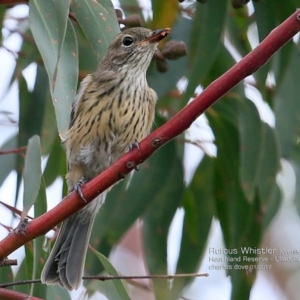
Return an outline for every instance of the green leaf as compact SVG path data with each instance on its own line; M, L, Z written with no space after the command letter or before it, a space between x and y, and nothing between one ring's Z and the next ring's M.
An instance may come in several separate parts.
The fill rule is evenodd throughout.
M235 61L230 53L223 44L220 44L218 53L216 58L210 70L206 75L204 79L203 84L205 86L207 86L213 81L224 74L227 71L235 64ZM242 100L244 93L244 87L242 82L240 82L233 88L232 88L230 92L222 97L223 98L241 98Z
M263 227L261 222L263 215L261 208L259 195L257 193L253 202L249 207L248 215L245 224L244 233L241 239L235 248L238 249L238 253L237 257L240 257L242 254L240 249L247 247L255 248L259 247L262 235L262 229ZM256 275L256 271L254 270L251 272L246 272L243 270L235 269L233 265L232 268L229 272L231 275L232 288L231 295L231 299L249 299L252 286L255 280ZM253 262L242 262L237 264L245 267L251 265L253 266ZM243 254L243 256L250 258L254 258L257 256L253 253ZM235 263L231 264L234 265Z
M67 29L68 18L69 12L69 7L70 1L65 1L53 0L53 6L55 13L54 17L56 18L57 32L58 40L57 47L58 59L56 64L56 68L60 57L61 51L63 46Z
M115 280L98 281L100 280L93 280L89 282L86 287L89 295L94 295L92 294L99 293L104 294L107 299L119 300L123 300L118 291L115 287L113 281ZM103 268L101 264L97 258L99 264L101 265L101 268ZM94 296L91 296L91 297L92 298Z
M277 26L281 23L290 15L295 11L296 7L289 0L285 1L277 0L271 1L258 1L260 2L253 1L253 5L255 10L254 18L255 17L258 33L260 43L276 26ZM272 57L271 61L257 71L254 75L255 78L258 82L258 87L264 95L267 91L265 89L265 83L268 73L271 69L271 63L275 60ZM281 58L281 63L286 64L283 60L288 61L288 55L282 60ZM283 71L278 69L279 73ZM277 77L281 77L280 73ZM278 53L275 55L278 56Z
M259 114L253 102L248 100L249 101L241 101L240 106L238 117L238 123L240 146L240 176L241 184L248 201L252 202L255 194L256 188L258 181L257 181L259 174L259 159L261 150L261 146L262 126Z
M111 2L106 0L105 3L100 3L96 1L82 0L74 0L71 4L71 9L87 38L90 43L96 57L100 61L104 55L106 51L108 46L112 40L120 31L116 15L112 16L111 11Z
M297 141L299 134L298 134L300 123L300 104L299 99L300 87L298 79L299 70L300 66L299 55L300 51L295 48L293 52L288 70L287 69L281 84L278 89L277 93L275 96L275 102L274 109L276 120L276 124L275 128L278 134L280 144L283 157L289 157L289 154L294 145Z
M264 215L263 228L266 229L269 225L278 212L280 208L282 200L282 194L280 189L276 183L273 186L269 196L267 205L263 206L262 205L262 209L266 210ZM263 204L263 200L265 202L263 198L261 198ZM296 201L298 200L297 198Z
M101 263L105 269L108 274L113 276L118 276L120 275L114 267L105 256L96 251L94 252ZM121 299L125 300L129 300L132 298L130 298L126 289L122 281L123 280L113 280L113 283L115 288L118 292Z
M14 278L14 273L13 275L12 267L10 266L0 267L0 282L3 284L11 282L13 282ZM6 287L6 289L13 290L13 287Z
M58 136L57 125L54 107L52 101L51 96L49 90L48 91L45 100L45 105L40 136L41 136L42 155L48 155L50 152Z
M215 162L216 171L214 181L215 182L216 204L218 215L222 226L225 243L228 248L232 248L241 236L244 229L245 218L247 214L248 204L243 196L238 177L238 170L239 166L238 161L239 152L238 141L238 132L237 128L222 117L209 114L207 114L211 126L215 135L218 152L218 158Z
M43 175L46 185L47 186L51 185L56 179L60 176L64 177L66 173L67 162L66 161L66 154L61 143L60 139L57 137L54 143L47 162Z
M289 160L288 161L291 165L293 169L294 174L296 179L295 186L294 200L296 207L298 215L300 215L300 145L298 142L297 145L294 146L290 154Z
M272 197L273 190L276 185L276 177L280 167L280 152L276 134L273 128L266 124L267 123L262 123L262 133L261 140L262 142L258 173L258 186L260 197L262 202L266 204L270 201L270 197Z
M63 5L58 1L51 0L47 1L40 1L34 0L29 2L29 19L30 27L37 45L42 56L49 79L50 91L52 95L54 107L55 105L59 133L64 133L68 127L71 104L76 92L77 87L78 61L77 44L75 34L71 23L68 19L68 8L69 2L65 0Z
M275 0L275 1L269 1L261 2L259 3L254 1L253 4L255 11L254 17L255 17L256 22L258 31L259 41L261 42L276 26L276 14L274 10L274 8L275 2L279 2Z
M196 13L191 32L191 51L189 56L190 60L190 70L188 78L188 84L185 96L187 101L194 93L195 88L202 82L212 66L217 56L221 44L220 42L226 16L226 1L211 0L206 3L197 3Z
M94 72L98 63L97 57L94 54L91 45L87 39L87 38L82 30L80 26L74 26L74 28L78 42L79 65L79 78L82 79L87 76L87 74Z
M31 278L32 278L33 262L33 254L31 246L28 244L26 245L25 246L25 256L21 263L19 263L19 267L15 277L14 281L18 281L27 280ZM30 285L25 284L23 285L16 285L13 290L30 295L31 287Z
M0 6L0 24L3 24L3 21L6 13L7 7L3 5L4 6ZM0 41L2 45L3 43L3 39L2 32L0 32Z
M61 287L58 285L52 285L50 286L46 286L47 290L47 297L44 298L47 299L55 299L70 300L72 299L69 292L65 289Z
M290 15L295 12L295 5L289 0L284 1L278 0L271 1L264 1L260 2L253 1L253 5L255 10L255 14L254 14L258 29L259 37L260 42L277 26L282 22Z
M60 56L60 52L62 47L67 26L68 13L69 5L68 1L53 1L55 0L43 1L33 0L29 2L29 24L36 43L43 58L48 75L51 89L49 90L53 91L55 83L56 71L57 64Z
M19 96L20 100L19 103L20 106L19 111L20 116L19 119L19 127L18 142L17 147L20 147L24 146L28 143L28 139L34 135L41 135L41 130L45 108L46 99L49 94L49 91L47 75L44 66L37 66L37 74L33 92L28 91L28 87L26 82L24 78L22 77L19 78ZM22 173L24 166L24 158L21 156L17 156L17 165L16 169L17 173L16 194L15 200L18 200L19 187L21 183L22 177Z
M32 280L39 279L40 279L40 277L43 266L42 262L45 262L47 258L47 254L44 250L43 252L43 247L45 239L42 235L41 237L35 238L33 241L34 254L33 257L33 265ZM43 299L47 299L47 286L34 283L32 284L31 285L31 292L30 294L40 298Z
M41 169L41 161L40 142L40 137L36 135L29 139L26 153L24 170L23 174L24 182L23 207L22 218L26 217L28 212L31 207L36 201L40 186L42 172Z
M214 164L213 159L207 156L204 156L194 175L193 179L190 185L185 191L183 199L183 207L185 212L183 226L181 243L176 273L192 273L197 271L205 248L213 216L215 212L213 189L213 178ZM191 282L192 278L177 278L173 280L172 289L173 298L176 299L182 294L182 290L187 283Z
M39 279L45 262L47 258L48 254L47 252L43 250L44 246L45 239L44 235L33 239L33 266L32 279ZM40 186L39 192L37 198L37 200L34 205L34 215L39 216L46 212L47 212L47 204L46 189L44 181L42 179ZM43 285L31 284L31 295L42 298L42 299L46 299L47 293L47 286Z
M250 52L251 48L248 38L247 33L250 23L250 22L249 18L245 18L245 10L243 9L235 9L231 8L229 12L230 16L230 17L226 19L226 27L228 31L228 37L230 44L232 44L237 50L240 54L242 56L244 56Z
M43 66L37 66L37 75L33 91L31 93L28 89L27 83L22 76L19 80L20 91L19 89L20 106L19 113L20 113L19 126L19 136L18 146L23 146L27 144L28 139L34 135L40 135L42 126L45 108L45 104L49 93L48 80L47 75Z
M12 170L14 170L16 166L16 155L18 154L8 154L4 155L0 155L0 186L2 185L5 180ZM17 136L13 136L1 146L1 151L15 149L17 145L17 141L18 137Z
M221 115L213 114L207 114L215 136L218 153L215 163L214 188L217 213L221 226L225 243L227 249L239 249L242 247L258 247L262 235L264 215L262 211L261 200L258 192L255 193L254 202L248 203L241 186L239 176L239 134L237 126L229 121ZM232 299L248 299L252 285L255 279L255 273L250 275L235 269L231 262L231 268L229 272L232 280ZM230 256L236 256L230 253Z
M293 58L294 47L294 43L291 41L285 45L277 52L275 54L273 60L273 64L272 66L274 70L275 79L277 88L278 87L280 87L282 83L282 81L285 77L286 73L289 72L289 67L291 63L291 59ZM274 95L271 93L272 100L274 100Z
M162 28L171 27L176 19L178 15L179 9L179 2L176 0L161 1L159 0L152 0L152 2L153 19L151 23L151 28L159 29Z
M41 60L41 56L36 44L33 42L33 38L31 30L27 30L26 35L26 39L23 39L22 47L21 48L19 53L20 53L16 62L16 66L13 74L10 81L10 85L12 85L15 80L22 76L22 74L23 70L29 66L30 64L35 63Z
M68 130L69 126L69 122L72 102L76 94L78 77L78 55L77 42L74 29L71 21L68 21L67 31L61 53L61 56L57 66L57 70L56 81L53 92L52 96L56 114L58 131L61 136Z
M181 163L175 155L168 166L168 173L167 180L151 202L151 204L144 215L143 220L143 237L145 256L147 264L150 274L167 274L167 241L169 232L169 228L175 214L180 203L184 189L183 170ZM153 282L156 299L168 299L167 295L169 294L169 282L166 280L155 280ZM170 150L173 152L176 149Z
M101 0L101 4L104 9L108 12L111 18L117 20L116 18L116 14L114 6L112 1L110 0Z

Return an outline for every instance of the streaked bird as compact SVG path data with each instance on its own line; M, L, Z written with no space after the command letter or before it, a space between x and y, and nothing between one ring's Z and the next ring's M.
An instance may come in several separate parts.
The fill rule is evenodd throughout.
M154 31L144 28L132 28L123 31L112 41L103 59L94 73L87 76L82 82L80 88L72 106L69 129L65 136L64 143L66 147L68 166L67 182L69 192L76 190L80 191L81 184L90 180L107 168L128 150L136 141L140 141L149 134L154 120L155 106L157 98L155 91L148 86L146 78L146 72L159 42L170 33L169 28ZM56 241L42 272L41 277L42 282L48 284L58 284L69 290L77 289L81 283L88 244L94 220L99 209L105 200L107 191L100 195L80 211L74 214L63 223Z

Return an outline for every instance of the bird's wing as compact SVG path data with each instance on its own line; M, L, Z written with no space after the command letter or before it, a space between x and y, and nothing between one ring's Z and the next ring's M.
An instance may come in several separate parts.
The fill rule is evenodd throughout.
M82 102L82 97L84 97L85 93L89 86L92 82L92 76L91 74L82 80L79 90L73 101L72 106L70 117L69 129L71 128L78 114L79 108Z

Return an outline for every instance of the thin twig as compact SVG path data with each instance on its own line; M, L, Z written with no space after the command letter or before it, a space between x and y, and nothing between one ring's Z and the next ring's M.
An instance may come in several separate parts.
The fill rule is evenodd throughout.
M113 275L97 276L83 276L82 280L83 279L90 279L88 280L94 279L103 281L121 279L126 279L124 280L131 279L167 279L169 280L177 278L197 277L207 277L210 275L207 273L186 273L188 274L184 274L164 275L166 274L158 275L151 275L131 276L127 276L121 275L117 276Z
M0 284L0 288L4 288L12 286L22 285L27 284L37 283L41 283L41 280L40 279L37 279L33 280L24 280L12 282L4 283Z
M15 265L17 265L17 259L2 259L4 260L0 261L0 267L10 266Z
M189 273L185 274L163 275L153 275L133 276L129 276L121 275L117 276L113 275L93 276L83 276L82 279L85 280L98 280L102 281L113 280L118 280L122 279L126 280L135 279L168 279L168 280L176 278L198 277L207 277L210 275L207 273ZM37 279L33 280L25 280L12 282L4 283L0 284L0 288L4 288L12 286L19 285L37 283L41 283L41 279Z
M6 150L0 150L0 155L3 155L16 153L20 154L27 149L27 146L22 146L22 147Z
M11 211L12 212L20 216L22 215L22 211L13 206L10 205L1 201L0 200L0 204L1 204ZM32 220L33 220L33 217L27 215L26 217Z

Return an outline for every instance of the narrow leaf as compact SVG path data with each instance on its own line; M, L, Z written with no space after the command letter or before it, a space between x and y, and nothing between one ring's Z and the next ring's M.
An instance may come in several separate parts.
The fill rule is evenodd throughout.
M61 52L61 56L57 68L56 82L53 93L53 103L55 107L57 121L57 125L58 129L60 135L63 135L67 130L69 126L69 121L72 103L74 98L76 94L78 77L78 56L77 41L72 23L69 20L68 23L67 30L64 43Z
M179 255L177 265L176 273L192 273L197 272L203 255L213 216L214 212L215 214L213 188L213 173L214 169L213 159L205 155L194 175L193 179L189 187L187 187L183 196L183 207L185 212L182 231L182 236ZM177 278L173 280L172 291L173 299L177 299L182 293L182 289L194 278Z
M68 1L62 1L64 4L60 3L61 1L56 1L52 0L44 1L33 0L29 2L29 24L35 40L44 61L47 72L48 73L50 86L52 91L54 87L54 83L56 68L66 29L66 21L68 14Z
M253 102L249 101L245 100L240 103L240 107L238 117L238 123L240 146L240 178L242 187L247 198L251 202L254 198L255 192L257 184L257 180L259 175L259 161L261 146L262 127L260 118L257 110Z
M167 27L171 27L175 21L178 15L179 9L179 4L178 0L158 1L152 0L153 17L152 24L152 28L155 29L163 28Z
M258 185L260 197L263 203L268 203L270 198L272 195L275 184L276 187L276 177L280 167L280 153L279 146L276 133L273 128L262 122L262 135L261 139L262 143L261 148L261 153L259 162L258 179Z
M276 120L276 125L275 127L278 134L280 145L282 150L282 154L284 157L288 157L290 152L298 141L300 121L300 100L299 102L300 87L298 77L300 66L299 56L300 52L295 48L291 58L289 67L286 72L281 84L275 97L275 108L274 108Z
M75 95L77 87L78 61L77 44L75 34L70 21L68 21L68 6L69 2L64 1L64 5L55 0L43 1L34 0L29 2L30 11L29 12L29 19L30 27L39 50L42 56L49 79L50 89L55 107L59 133L63 134L68 129L69 116L71 108L71 104ZM63 12L59 10L63 7Z
M26 153L24 170L23 175L24 183L23 206L22 219L26 216L28 212L31 207L36 201L40 186L42 172L41 169L41 157L40 144L40 140L39 136L35 135L29 140Z
M143 236L145 256L147 264L150 274L167 274L167 243L170 226L181 200L184 189L183 169L180 161L176 154L176 145L173 141L172 144L173 150L169 152L172 159L168 164L168 173L167 180L152 201L151 205L147 210L144 216L143 229ZM155 280L153 282L155 295L157 300L162 299L167 299L170 292L169 289L169 282L165 280Z
M221 43L220 44L221 35L223 31L226 14L226 1L211 0L203 4L196 3L198 4L191 34L191 51L190 56L191 60L190 63L191 67L189 77L188 76L189 81L185 96L188 100L193 94L195 89L201 82L209 71L217 56Z
M105 53L107 48L111 41L120 31L116 15L111 16L109 7L106 8L104 5L108 6L108 0L103 4L97 1L81 0L74 0L71 5L72 12L73 12L80 26L85 34L87 38L90 43L95 55L97 56L98 61L100 61Z
M108 274L117 276L120 275L114 267L107 258L103 255L96 251L94 252L101 263L105 269ZM132 298L130 298L126 289L122 281L123 280L113 280L114 287L116 288L119 293L119 294L123 300L129 300Z
M16 155L18 154L8 154L4 155L0 155L0 186L2 185L5 180L12 170L14 170L16 165ZM0 147L1 151L15 149L17 144L17 136L13 136Z

